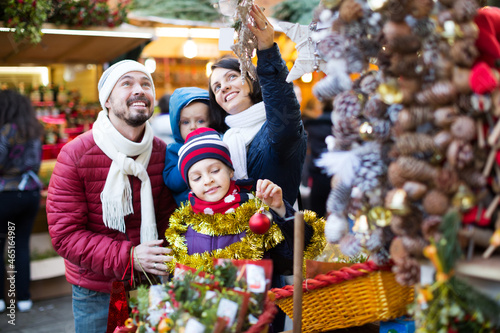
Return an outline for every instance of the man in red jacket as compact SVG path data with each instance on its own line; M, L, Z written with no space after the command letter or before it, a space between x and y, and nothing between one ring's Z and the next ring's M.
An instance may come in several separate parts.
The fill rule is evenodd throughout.
M131 276L131 270L136 270L135 276L142 271L155 275L166 275L166 261L171 261L170 250L162 246L170 214L175 210L176 205L170 191L164 184L162 177L166 148L165 143L154 136L148 120L154 111L155 91L151 75L142 64L131 60L124 60L108 68L102 75L98 84L99 98L102 108L92 129L65 145L58 156L49 187L46 207L50 234L54 248L65 260L67 280L73 285L73 308L76 332L106 332L110 295L113 281L119 281Z

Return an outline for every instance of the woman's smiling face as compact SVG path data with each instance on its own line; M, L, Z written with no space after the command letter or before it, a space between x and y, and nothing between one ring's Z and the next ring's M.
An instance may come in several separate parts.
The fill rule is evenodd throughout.
M247 109L253 105L253 103L249 95L251 92L251 88L246 79L242 84L241 75L238 71L222 68L215 68L212 73L210 83L210 88L214 94L216 101L222 109L231 115L237 114Z

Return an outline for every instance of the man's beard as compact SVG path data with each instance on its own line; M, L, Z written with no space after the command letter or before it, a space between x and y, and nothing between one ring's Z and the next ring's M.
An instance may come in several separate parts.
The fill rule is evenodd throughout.
M129 118L123 119L127 124L128 125L132 127L139 127L143 125L149 118L149 115L147 114L140 114L133 118Z

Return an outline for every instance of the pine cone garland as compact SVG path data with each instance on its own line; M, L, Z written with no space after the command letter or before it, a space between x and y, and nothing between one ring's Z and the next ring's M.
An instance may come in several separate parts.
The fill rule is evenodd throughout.
M397 121L397 125L400 126L401 130L406 131L410 131L415 129L419 126L433 120L433 116L432 109L425 106L417 107L404 108L399 112Z

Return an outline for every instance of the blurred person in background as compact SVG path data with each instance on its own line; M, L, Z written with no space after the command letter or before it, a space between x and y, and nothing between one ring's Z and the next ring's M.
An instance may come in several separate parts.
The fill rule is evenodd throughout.
M6 279L4 266L9 271L15 271L15 295L18 310L22 312L29 311L33 305L30 297L30 254L29 243L33 224L39 209L40 197L40 192L43 186L37 175L41 164L42 148L41 137L43 133L43 129L36 117L35 111L29 98L11 90L0 91L0 235L0 312L5 311L6 307L4 294ZM4 262L4 250L7 242L7 251L6 262ZM7 306L14 303L12 298Z
M322 102L322 114L316 118L310 118L304 119L304 125L308 135L308 151L310 155L306 162L306 166L308 177L308 182L310 185L310 191L307 209L314 211L320 216L325 216L326 208L326 203L331 187L331 177L324 173L322 169L316 166L316 160L320 157L322 153L327 151L327 145L325 141L326 137L332 134L332 125L331 116L333 108L333 100L326 100Z
M160 109L160 113L153 117L150 122L153 130L154 135L164 141L167 145L175 141L173 135L171 128L170 121L170 116L169 103L171 95L169 94L164 94L158 101L158 108Z

